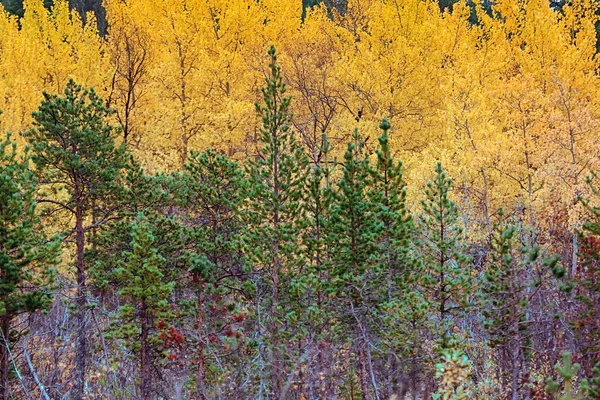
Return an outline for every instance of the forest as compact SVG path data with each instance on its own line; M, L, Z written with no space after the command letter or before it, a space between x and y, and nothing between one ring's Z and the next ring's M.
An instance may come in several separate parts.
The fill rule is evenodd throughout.
M393 400L416 399L600 399L600 91L600 4L595 0L552 1L544 0L337 0L284 2L280 0L23 0L4 0L0 9L0 360L0 399L128 399Z

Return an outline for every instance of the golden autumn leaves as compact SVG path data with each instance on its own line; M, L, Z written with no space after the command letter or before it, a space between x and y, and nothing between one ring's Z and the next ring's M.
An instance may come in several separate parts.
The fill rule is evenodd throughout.
M501 204L523 209L528 221L559 219L571 226L578 217L572 205L576 194L586 189L582 177L595 165L600 97L595 90L598 84L594 1L586 0L557 12L545 0L495 1L492 15L479 6L475 9L477 24L473 24L473 8L458 2L450 13L441 11L436 1L414 1L349 0L346 14L315 7L302 19L301 2L238 0L172 1L104 1L109 27L106 37L99 37L91 14L84 26L76 13L70 11L66 1L57 1L49 13L40 0L26 0L21 21L3 12L0 21L0 103L3 127L16 132L26 127L43 91L58 93L71 76L86 87L94 87L116 111L115 118L124 128L123 136L141 162L152 170L179 169L190 150L213 146L241 159L254 153L259 123L254 109L265 68L264 51L272 42L277 45L284 74L293 98L294 129L314 161L318 158L317 146L324 131L340 152L356 124L356 109L363 112L358 125L363 135L375 142L377 122L386 116L394 127L389 140L398 158L405 160L407 181L416 189L425 182L432 158L443 162L463 190L465 208L474 210L469 222L490 229L490 214ZM555 211L539 211L541 203L555 203Z

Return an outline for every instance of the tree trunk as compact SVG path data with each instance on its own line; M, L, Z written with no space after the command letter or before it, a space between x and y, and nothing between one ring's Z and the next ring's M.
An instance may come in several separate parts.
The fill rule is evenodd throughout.
M4 400L8 400L10 396L9 375L10 356L9 351L9 341L10 319L7 314L0 319L0 328L2 332L3 342L0 348L0 399Z
M200 400L207 400L206 394L205 375L206 370L204 353L203 332L203 303L201 290L198 290L198 313L196 322L198 335L198 363L197 380L199 395Z
M142 299L140 312L141 324L141 329L140 368L141 374L140 391L142 400L151 400L151 382L150 359L150 354L148 340L150 324L146 302Z
M519 383L520 367L520 336L518 332L518 321L517 321L514 328L515 330L514 336L511 341L512 342L511 355L512 362L511 383L511 388L512 392L511 397L512 400L518 400Z
M188 152L188 143L189 139L188 122L189 116L186 110L187 104L185 61L185 57L180 44L178 44L178 49L180 73L180 87L179 100L181 109L180 114L181 140L180 157L181 170L185 170L185 164L187 160Z
M85 231L83 225L83 205L81 199L82 195L78 186L76 178L76 188L75 192L76 206L75 212L76 224L75 232L76 234L76 278L77 282L76 311L75 319L77 326L77 338L75 360L75 376L74 389L71 398L75 400L82 400L84 395L87 354L87 343L85 317L86 310L85 275L84 255L85 239Z
M279 167L278 162L279 158L277 143L277 129L274 129L272 133L275 152L273 158L273 189L275 197L275 206L273 218L273 231L275 235L273 242L273 255L272 262L273 266L272 277L272 292L271 315L272 321L270 334L273 348L272 353L272 392L274 400L279 400L280 396L280 387L282 367L281 357L279 352L278 327L276 315L277 315L277 307L279 299L279 293L278 289L279 283L279 271L280 267L278 231L279 219Z
M370 398L369 394L367 373L366 360L365 343L363 339L359 339L359 378L362 395L361 397L363 400L367 400Z
M578 248L578 243L577 238L578 240L577 228L573 228L572 241L572 257L571 264L570 273L567 278L571 278L577 274L577 270Z
M279 278L278 274L279 266L279 259L275 256L274 263L274 267L272 276L273 284L272 298L271 317L273 320L271 324L271 330L270 334L273 348L272 353L272 389L273 399L279 400L280 396L281 368L282 370L280 351L279 351L278 328L278 324L276 323L276 319L278 299L278 290ZM275 249L278 252L278 246L276 242Z

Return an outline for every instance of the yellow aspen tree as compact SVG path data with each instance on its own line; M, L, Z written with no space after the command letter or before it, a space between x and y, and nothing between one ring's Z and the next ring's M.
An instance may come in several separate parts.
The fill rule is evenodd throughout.
M161 111L154 109L154 117L160 130L154 133L159 137L150 139L167 147L164 152L166 167L171 169L183 167L190 147L190 141L199 134L208 117L210 109L204 100L203 92L211 89L208 79L203 73L203 64L206 59L204 42L209 35L210 21L199 14L199 3L185 4L179 1L160 1L156 6L155 12L157 17L153 27L153 39L157 45L158 60L154 70L152 71L154 83L152 89L157 99L156 103L165 106ZM161 134L170 136L160 138ZM176 157L171 156L174 149Z
M147 115L144 115L153 105L147 101L150 79L149 73L153 63L153 53L154 49L144 20L148 18L140 2L133 2L126 4L120 1L108 1L104 3L107 9L110 31L107 40L107 46L110 56L111 72L109 94L106 102L117 111L116 115L119 122L123 127L123 140L129 144L132 149L138 149Z
M307 11L306 16L300 30L291 37L287 38L285 42L281 47L285 55L282 59L283 71L290 92L294 100L292 105L295 110L293 124L312 162L318 164L322 160L323 154L321 150L322 136L325 132L334 145L349 138L341 132L335 132L335 124L347 110L344 97L334 74L334 67L339 59L339 41L336 37L334 28L324 7L319 6Z
M51 12L45 9L41 0L26 0L24 3L25 15L19 22L3 13L3 40L7 44L1 48L2 55L0 66L4 73L0 85L4 93L4 104L0 104L5 113L4 121L6 128L17 131L26 128L31 121L31 113L42 98L42 91L53 93L60 92L69 79L73 77L87 86L97 87L100 93L104 93L104 86L106 70L101 49L102 42L97 33L92 16L89 24L83 26L78 14L69 10L67 1L56 1Z
M232 152L243 146L249 128L254 126L253 102L257 96L254 91L260 79L253 68L252 53L244 50L255 42L256 34L264 19L263 12L257 4L249 1L231 4L221 1L195 2L165 1L143 5L144 11L130 14L133 20L139 19L139 25L145 27L153 57L148 73L148 111L144 111L145 119L152 121L145 129L145 137L140 145L139 153L152 154L153 161L164 168L180 168L190 148L211 146Z
M258 3L250 0L231 2L220 0L206 1L204 15L210 15L212 30L207 39L207 55L211 61L205 64L205 71L214 86L214 90L207 91L206 98L211 106L212 111L203 133L203 144L225 151L232 155L238 152L243 151L250 136L257 128L259 122L256 117L254 103L258 98L259 88L262 83L262 75L257 72L264 67L263 57L264 51L273 41L264 38L262 34L265 28L265 22L268 18L262 2ZM276 24L282 23L278 20Z
M585 184L585 177L590 169L594 170L598 168L597 155L600 149L596 138L600 128L598 99L593 92L598 83L597 71L598 61L596 57L596 33L595 26L599 18L595 13L596 7L592 2L582 1L565 8L560 23L562 50L556 61L557 67L551 69L549 80L549 94L552 110L547 114L548 136L550 144L556 149L549 161L549 176L555 196L552 203L563 218L561 229L571 237L570 271L570 275L577 272L577 255L579 251L577 230L581 228L579 224L583 210L578 200L579 196L588 197L589 186ZM557 217L556 212L548 215L548 224L556 223ZM557 235L549 235L549 241Z

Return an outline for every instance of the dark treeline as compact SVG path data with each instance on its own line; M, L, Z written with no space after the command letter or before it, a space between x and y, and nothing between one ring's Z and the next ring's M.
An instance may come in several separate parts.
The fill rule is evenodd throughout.
M103 36L107 33L108 25L106 17L106 12L102 0L69 0L69 7L77 11L81 17L83 23L87 23L87 13L91 13L95 16L99 34ZM0 0L0 3L8 13L21 17L24 15L24 0ZM54 0L44 0L44 4L45 8L50 9L54 4Z
M270 70L257 111L263 120L256 155L241 165L211 150L191 154L183 171L148 176L122 146L117 144L119 128L108 123L111 112L93 90L84 90L71 80L62 95L45 94L30 130L21 133L30 146L18 150L9 135L0 147L0 399L162 399L491 399L600 398L599 347L600 277L600 211L592 200L583 200L590 214L580 235L579 270L566 272L548 247L536 242L536 232L509 210L495 212L494 231L483 233L484 245L465 236L463 217L453 199L452 181L432 159L432 176L418 209L408 209L401 163L392 156L388 142L390 124L383 119L377 149L370 155L359 132L355 132L341 159L336 159L324 133L317 163L311 163L290 128L289 102L272 47Z

